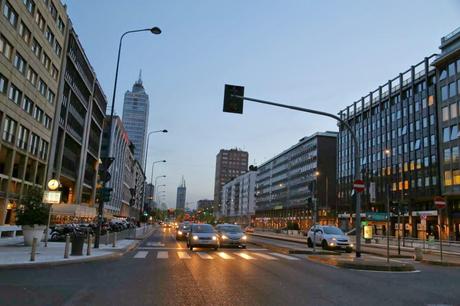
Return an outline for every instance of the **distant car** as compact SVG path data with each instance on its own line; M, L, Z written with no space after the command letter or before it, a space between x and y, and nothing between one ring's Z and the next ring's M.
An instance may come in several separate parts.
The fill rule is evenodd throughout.
M348 236L340 229L334 226L328 226L316 225L311 227L308 233L307 243L309 247L313 247L313 242L317 245L321 245L322 249L345 249L349 254L353 249L353 245L350 241Z
M192 224L191 227L190 232L188 236L187 242L187 246L192 252L194 247L203 247L212 248L215 250L217 250L219 246L219 243L217 235L214 229L211 225L207 224Z
M191 226L188 224L180 223L176 232L176 240L186 240L190 231Z
M246 248L246 244L247 236L243 232L239 225L229 224L220 224L216 226L220 246L238 246L236 247Z
M246 227L245 228L245 232L248 233L254 233L254 228L252 226L248 226Z

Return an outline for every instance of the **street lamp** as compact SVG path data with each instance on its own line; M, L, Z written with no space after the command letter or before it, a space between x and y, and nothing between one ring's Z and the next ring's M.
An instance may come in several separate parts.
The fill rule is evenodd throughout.
M390 253L390 202L390 175L387 170L388 168L388 164L385 170L385 173L387 176L386 201L387 215L387 223L386 227L387 227L386 233L387 243L387 263L389 263ZM387 158L392 156L391 155L391 151L388 149L384 149L384 153Z
M144 173L146 173L147 161L148 157L149 141L151 134L158 133L168 133L168 130L164 129L165 130L157 130L149 132L147 138L147 145L145 151L145 156L144 169Z
M156 35L161 34L160 28L156 27L141 29L135 30L131 30L126 32L121 35L119 43L115 76L113 92L111 105L110 120L110 129L108 137L108 141L109 147L108 157L112 157L112 148L111 144L112 140L112 121L114 113L116 92L117 87L118 75L120 59L122 43L124 37L128 34L139 32L148 31ZM102 224L103 218L104 201L99 201L98 212L98 226L96 231L96 235L94 244L94 248L99 248L99 243ZM106 184L105 181L102 187L105 187Z
M313 251L315 254L316 250L316 232L317 212L317 200L316 191L317 179L320 174L320 172L319 171L315 171L313 175L314 175L315 178L312 190L313 202L313 247Z
M154 201L156 200L157 186L157 180L160 178L166 178L166 175L159 175L161 176L157 176L155 179L154 190Z
M153 175L154 165L157 163L166 163L166 160L157 160L159 161L155 161L152 163L151 176L150 183L153 183Z

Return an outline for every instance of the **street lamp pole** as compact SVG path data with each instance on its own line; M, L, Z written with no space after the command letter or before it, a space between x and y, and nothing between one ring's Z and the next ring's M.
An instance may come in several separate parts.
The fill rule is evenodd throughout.
M313 190L313 206L314 204L313 211L313 252L316 253L316 233L317 213L317 195L316 197L317 189L317 179L320 173L318 172L320 171L315 171L314 173L315 181L314 179Z
M148 156L149 142L150 136L155 133L168 133L168 130L164 129L165 130L158 130L149 132L147 138L147 145L145 151L145 156L144 169L144 173L146 173L147 167L146 169L147 165Z
M160 178L166 178L166 175L159 175L161 176L157 176L155 179L154 190L154 201L156 200L157 188L157 180Z
M114 112L116 92L117 86L119 67L121 52L122 42L124 37L128 34L134 33L138 32L149 31L153 34L161 34L160 28L156 27L141 29L128 31L122 34L120 38L117 57L117 61L115 75L114 85L111 105L111 109L109 122L110 126L109 130L108 141L109 148L108 157L112 157L112 123ZM104 202L100 199L98 207L98 225L95 237L94 248L98 248L99 244L101 229L103 220ZM107 182L104 182L102 187L104 188Z
M387 223L386 227L387 227L386 231L387 249L387 263L389 263L390 255L390 204L390 177L388 173L387 172L388 166L385 171L387 175L387 180L386 178L387 183L386 190L386 199L387 219ZM389 156L391 151L387 148L384 152L388 159Z
M305 112L328 117L332 118L336 120L342 124L349 132L353 142L355 159L354 162L354 176L355 180L361 179L361 174L360 155L359 144L355 133L351 127L346 121L339 117L333 114L316 110L278 103L257 99L246 97L239 95L231 94L231 97L254 102L267 105L290 109L298 111ZM356 205L355 227L356 233L356 257L361 257L361 193L355 193Z

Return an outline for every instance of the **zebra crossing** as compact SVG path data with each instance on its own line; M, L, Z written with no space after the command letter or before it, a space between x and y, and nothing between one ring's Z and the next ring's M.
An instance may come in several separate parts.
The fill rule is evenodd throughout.
M267 253L263 252L250 251L234 252L216 251L218 252L205 252L201 251L197 252L193 252L182 249L180 250L139 250L134 254L133 258L138 259L152 259L150 258L161 260L169 259L190 260L194 258L205 260L212 260L216 259L227 260L235 260L239 259L251 261L258 260L269 260L273 261L282 260L296 261L301 260L297 257L284 254L272 252Z

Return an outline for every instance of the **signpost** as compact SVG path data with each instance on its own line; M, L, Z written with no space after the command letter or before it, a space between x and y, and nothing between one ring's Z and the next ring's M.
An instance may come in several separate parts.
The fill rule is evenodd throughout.
M444 197L439 196L435 196L434 199L434 203L435 205L438 210L438 223L439 233L440 253L440 257L441 263L443 259L442 240L442 211L446 206L446 201Z
M61 195L61 191L55 191L59 188L60 184L59 181L55 179L51 179L47 184L49 191L47 190L44 191L42 202L45 203L50 204L49 208L49 212L47 225L45 235L45 245L43 246L47 247L48 235L49 228L50 224L52 205L53 204L58 204L60 203Z
M354 181L353 186L354 190L358 193L360 193L364 191L365 189L365 185L363 180L359 179L358 179Z

